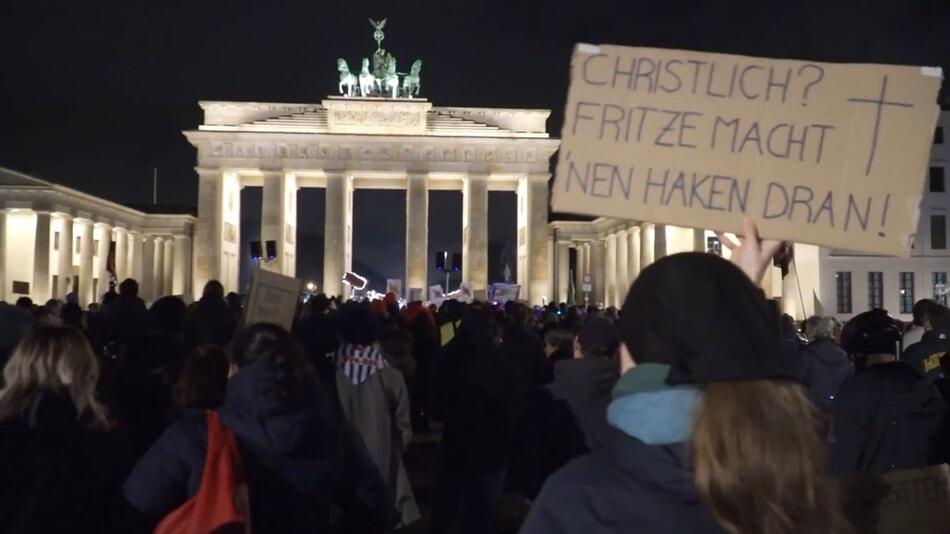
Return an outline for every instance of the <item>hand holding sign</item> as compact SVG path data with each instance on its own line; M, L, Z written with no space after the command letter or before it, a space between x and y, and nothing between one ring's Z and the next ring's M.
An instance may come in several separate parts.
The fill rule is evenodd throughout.
M718 236L722 245L731 251L731 261L748 275L755 285L761 283L764 274L772 259L782 242L777 240L760 240L756 226L750 218L746 217L743 221L743 238L741 244L721 233Z
M739 231L744 216L755 219L763 236L876 253L906 255L915 229L932 134L939 108L936 103L941 77L939 69L894 66L819 63L661 49L579 45L575 49L560 155L553 193L553 208L559 212L599 215L723 231Z

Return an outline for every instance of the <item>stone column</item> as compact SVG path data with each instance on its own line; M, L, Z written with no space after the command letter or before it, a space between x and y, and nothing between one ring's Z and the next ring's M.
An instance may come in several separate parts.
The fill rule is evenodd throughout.
M575 302L579 304L583 303L583 278L586 271L586 266L584 257L586 245L582 243L576 243L575 246L576 253L575 270Z
M142 290L141 285L143 282L144 271L143 267L144 255L144 243L142 234L139 232L130 232L128 237L129 241L129 250L127 271L128 273L127 277L131 278L139 282L141 295L144 295L144 290Z
M98 257L98 263L96 271L96 278L98 279L97 294L93 296L95 300L99 301L104 293L108 291L109 285L109 275L107 270L108 264L108 257L112 236L112 229L110 225L98 222L96 226L99 231L98 247L97 251Z
M76 287L78 302L84 309L90 303L97 300L93 293L92 281L94 276L93 267L93 249L94 229L93 222L88 219L82 219L81 221L77 220L76 223L79 227L81 232L80 237L79 283Z
M0 301L6 301L9 290L8 285L7 274L9 270L7 266L6 241L6 231L7 211L0 207Z
M639 226L632 226L627 230L628 248L628 288L635 281L639 274L641 267L641 230Z
M606 265L605 261L606 251L606 244L604 239L597 239L590 244L590 271L592 275L592 284L591 303L597 305L606 304L606 295L605 291L606 287Z
M164 249L163 258L163 296L175 294L173 290L175 261L175 242L174 238L166 237L163 242Z
M570 271L570 242L557 242L555 245L555 250L557 270L557 289L555 298L556 302L567 302L568 298Z
M223 173L219 170L198 170L198 218L194 233L195 245L192 270L193 282L192 287L199 292L209 280L221 278L222 248L224 229L224 212L225 204L223 190ZM149 266L142 270L143 275L148 274ZM143 299L148 294L142 288ZM144 261L145 267L152 264L148 261ZM201 295L196 293L196 298ZM145 280L139 280L141 284Z
M345 296L342 278L345 273L351 270L352 255L352 195L353 189L352 178L341 173L327 174L326 193L325 226L325 240L323 292L330 296Z
M666 224L656 224L654 234L654 261L661 259L667 255Z
M648 222L641 225L640 236L640 267L641 271L650 265L654 260L654 226Z
M175 235L173 240L174 252L174 261L172 285L171 293L175 295L188 295L191 293L190 278L188 271L188 267L191 263L191 237L184 235Z
M617 294L617 238L616 234L611 234L606 237L605 279L605 298L604 300L605 306L616 306Z
M128 232L125 228L117 227L114 229L116 246L115 251L115 271L117 282L121 283L124 279L128 277Z
M143 300L150 301L154 300L154 296L156 289L156 280L154 275L155 265L155 255L154 236L144 235L140 241L142 252L140 256L141 276L139 280L140 289L139 295Z
M628 238L626 230L621 230L617 232L617 265L616 284L617 288L616 299L616 305L618 308L622 306L630 286L630 280L628 270Z
M463 228L462 261L462 280L470 283L477 296L484 298L487 292L488 280L488 193L487 188L488 174L468 174L463 181L463 207L462 224ZM519 228L519 246L522 239L521 233ZM519 283L521 280L521 271L518 275Z
M296 259L295 252L297 201L297 182L295 174L281 171L265 171L263 179L261 237L262 245L271 240L276 242L276 258L269 262L262 262L262 268L290 276L295 276Z
M153 286L152 299L153 301L167 294L164 287L164 268L165 264L164 259L164 254L165 250L164 243L164 238L160 237L154 237L152 243L154 250L152 269L153 277Z
M406 260L404 294L408 297L412 289L420 289L422 295L426 295L428 286L427 282L428 264L428 174L409 174L406 179Z
M701 252L705 253L707 250L705 231L704 229L693 229L693 252Z
M59 242L59 248L57 260L58 264L57 270L59 287L57 289L57 297L62 300L65 300L65 296L70 292L72 283L73 273L74 236L73 227L73 221L71 216L61 214L59 217L61 221L61 226Z
M526 184L525 190L526 194L525 203L527 210L526 222L527 276L528 302L533 305L539 305L550 296L547 292L551 285L549 281L549 266L550 258L548 244L548 220L549 198L548 180L551 174L533 174L523 179ZM519 273L519 279L523 276Z
M36 221L34 247L34 260L33 281L30 290L31 298L38 304L42 304L50 298L50 255L51 213L42 211L35 211Z

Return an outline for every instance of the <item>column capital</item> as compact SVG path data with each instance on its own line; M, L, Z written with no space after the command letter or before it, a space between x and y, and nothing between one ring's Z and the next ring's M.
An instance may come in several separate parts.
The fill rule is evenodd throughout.
M549 181L552 175L551 173L532 173L525 176L529 182L538 182L542 181L546 182Z

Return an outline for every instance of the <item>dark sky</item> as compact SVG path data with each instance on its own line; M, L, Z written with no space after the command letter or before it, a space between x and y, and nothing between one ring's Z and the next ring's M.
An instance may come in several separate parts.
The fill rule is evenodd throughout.
M950 1L781 2L636 1L608 2L474 2L269 0L41 1L0 0L0 164L124 203L150 202L152 167L160 168L159 203L193 205L196 195L194 151L179 132L200 124L199 99L316 102L336 90L335 58L346 57L351 64L375 50L367 17L389 18L384 46L403 62L423 58L423 95L436 105L548 108L554 110L548 131L559 132L571 48L576 41L666 47L826 61L938 65L950 71ZM384 276L402 277L402 233L405 222L404 192L359 192L355 212L356 260ZM433 203L430 241L440 247L459 248L460 199L443 194ZM491 199L493 263L498 263L505 242L514 240L514 199L498 194ZM315 205L309 216L322 214L323 195L308 191L303 197ZM322 221L307 241L322 254ZM315 264L319 258L301 249L302 261ZM245 190L249 206L255 193ZM311 223L301 220L301 232Z

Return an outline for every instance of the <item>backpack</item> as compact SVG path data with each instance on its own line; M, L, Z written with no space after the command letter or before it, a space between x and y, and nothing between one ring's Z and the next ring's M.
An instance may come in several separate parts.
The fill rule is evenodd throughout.
M250 510L247 484L235 435L221 424L217 412L207 411L208 443L203 472L198 491L182 505L165 516L154 530L154 534L199 534L250 533Z

